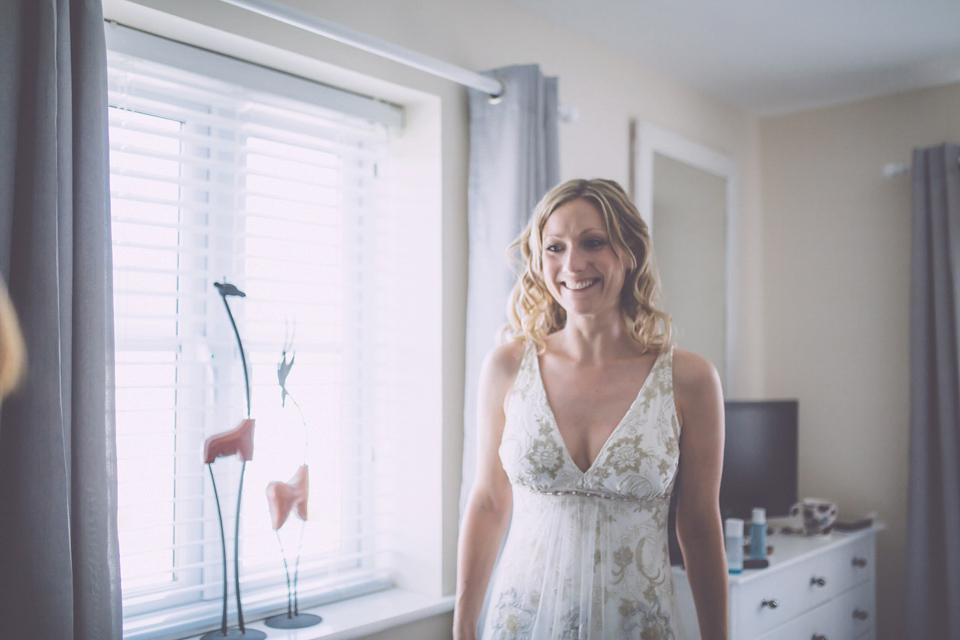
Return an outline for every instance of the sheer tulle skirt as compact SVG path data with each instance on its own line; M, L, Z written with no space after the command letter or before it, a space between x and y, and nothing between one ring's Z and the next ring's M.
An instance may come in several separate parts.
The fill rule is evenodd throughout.
M508 538L494 578L483 633L484 640L520 639L547 640L567 639L596 640L618 639L675 640L683 637L677 628L666 529L668 497L644 503L620 498L570 493L555 495L514 487L514 515Z

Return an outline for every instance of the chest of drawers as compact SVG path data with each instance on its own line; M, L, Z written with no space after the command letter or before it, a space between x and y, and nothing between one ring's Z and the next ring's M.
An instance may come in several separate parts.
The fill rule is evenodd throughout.
M731 640L873 640L875 636L875 535L883 525L875 525L868 529L852 533L837 533L813 537L771 534L768 541L774 548L768 568L747 571L729 576L729 619ZM700 640L691 590L684 569L674 566L674 583L678 606L687 640Z

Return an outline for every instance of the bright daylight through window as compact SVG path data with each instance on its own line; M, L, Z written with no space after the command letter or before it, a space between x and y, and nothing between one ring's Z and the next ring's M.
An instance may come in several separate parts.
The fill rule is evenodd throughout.
M373 420L391 392L383 384L384 312L392 302L380 274L388 273L390 220L383 197L390 174L387 125L342 109L323 108L120 52L112 45L109 54L111 176L116 342L116 390L120 544L126 637L194 629L219 623L222 576L221 542L211 482L202 458L204 439L235 427L247 414L240 354L215 282L229 281L247 295L229 299L246 351L256 429L254 455L245 472L239 546L245 613L276 612L287 604L281 544L292 572L298 549L301 599L333 598L383 587L390 583L386 490L375 465ZM306 524L293 513L281 529L273 531L264 490L269 481L287 481L303 463L309 466L310 497ZM233 525L241 463L231 455L213 463L225 523L232 588ZM277 370L285 349L291 368L285 384L290 394L283 403ZM307 82L284 75L283 82Z

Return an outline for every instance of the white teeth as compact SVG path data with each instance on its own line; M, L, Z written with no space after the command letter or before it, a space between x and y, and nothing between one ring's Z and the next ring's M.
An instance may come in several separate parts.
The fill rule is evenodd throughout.
M586 288L590 286L596 282L595 278L577 283L571 282L566 282L564 283L567 288L574 290L581 290Z

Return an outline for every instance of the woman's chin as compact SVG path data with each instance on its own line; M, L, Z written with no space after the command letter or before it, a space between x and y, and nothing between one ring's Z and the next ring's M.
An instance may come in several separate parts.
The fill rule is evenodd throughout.
M618 319L620 315L618 305L604 304L598 301L580 300L565 300L562 304L567 313L568 320L572 317L581 317L585 319L594 320L600 319L608 316L612 319Z

